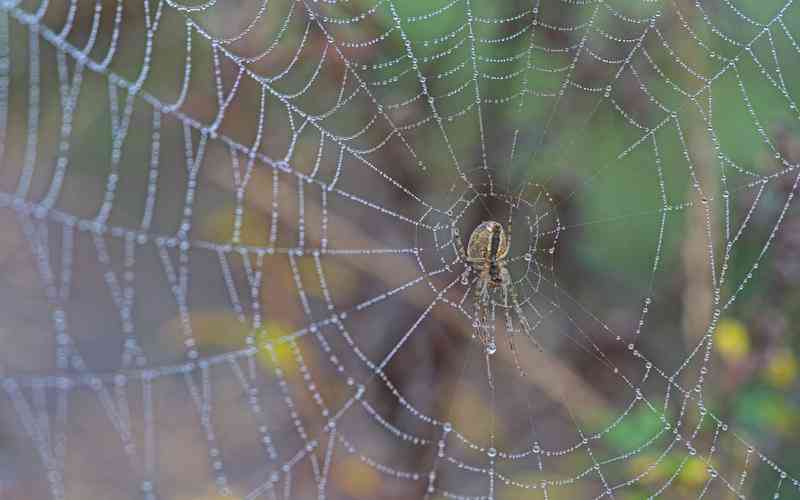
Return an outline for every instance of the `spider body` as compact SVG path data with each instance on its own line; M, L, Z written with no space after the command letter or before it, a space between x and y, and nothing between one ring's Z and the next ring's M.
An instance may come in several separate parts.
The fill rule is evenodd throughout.
M505 261L509 251L509 240L501 224L494 221L485 221L474 229L470 237L466 252L467 261L476 272L488 274L488 283L489 288L502 287L503 283L502 272L505 268Z
M472 231L465 251L457 226L452 226L452 236L458 257L467 267L463 275L462 283L467 284L471 275L476 274L473 291L473 325L475 329L475 336L490 355L496 351L493 329L488 323L489 314L494 304L493 297L494 290L499 288L502 292L507 334L510 348L518 369L524 374L519 364L513 339L514 329L511 314L515 314L526 336L533 342L537 349L542 349L533 336L531 328L519 302L513 279L507 267L509 253L511 246L511 220L506 233L501 223L489 220L481 223Z

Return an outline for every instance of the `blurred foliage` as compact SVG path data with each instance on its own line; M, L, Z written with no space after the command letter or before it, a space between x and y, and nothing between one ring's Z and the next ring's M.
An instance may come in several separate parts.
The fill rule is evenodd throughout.
M797 379L798 371L798 360L792 351L786 347L771 354L764 369L764 375L766 379L770 384L779 389L789 389L793 387Z
M612 107L595 109L589 134L583 126L590 107L578 97L547 141L535 144L546 105L530 99L519 113L514 105L491 115L500 135L528 121L532 130L522 147L529 163L508 166L509 172L551 182L563 199L577 191L577 199L559 208L573 211L582 228L569 234L574 266L561 268L561 279L618 284L616 303L630 303L647 288L660 207L661 195L651 164L650 154L634 149L620 165L606 163L640 136ZM769 300L775 284L771 269L763 279L753 279L751 265L762 249L769 226L761 224L780 210L782 192L767 191L760 209L732 253L729 284L748 276L750 281L740 293L739 301L714 328L715 371L723 391L705 394L705 405L749 431L764 429L785 441L783 449L798 447L800 408L787 394L798 394L797 300L775 301L775 313L786 320L776 339L766 332L760 304ZM733 160L761 173L770 174L776 165L754 128L740 88L732 81L723 81L713 89L716 132L723 149ZM698 491L710 477L705 461L677 447L663 456L647 451L636 454L627 464L629 477L644 474L641 483L623 498L645 498L672 476L681 495ZM290 342L266 342L287 335L303 316L297 302L280 302L281 320L268 320L260 334L258 358L261 368L269 372L279 368L287 377L298 377L297 352L302 352L306 364L315 370L314 349L300 349ZM643 405L638 405L603 438L603 446L620 455L636 450L664 430L664 421ZM229 312L212 310L194 314L195 336L204 349L223 351L240 347L250 330ZM482 436L492 421L491 407L479 387L464 385L446 401L443 417L458 423L465 435ZM671 206L690 200L690 177L681 166L686 147L673 136L658 136L665 173L662 183ZM749 100L759 104L760 118L774 130L787 122L786 107L751 63L739 68ZM341 491L355 498L372 498L380 489L381 476L356 458L348 457L335 463L334 480ZM686 211L675 210L664 227L662 258L667 269L678 267L689 219ZM670 359L658 353L664 347L681 348L662 340L680 330L677 317L662 316L647 323L642 349L658 361ZM212 240L230 239L235 206L222 205L205 215L198 232ZM358 292L360 272L342 264L325 267L327 286L346 298ZM426 24L406 26L410 40L427 40L431 33L445 32L462 21L463 13L453 8ZM268 217L264 211L245 210L240 239L245 244L264 245ZM338 36L356 38L376 35L394 24L390 14L379 9L361 34L348 25L339 26ZM685 103L662 75L642 73L655 96L685 112ZM674 53L663 51L649 54L667 76L690 86ZM680 304L683 283L676 275L656 274L654 278L664 282L660 303ZM462 52L424 63L424 74L446 74L465 57ZM442 148L430 148L421 137L414 146L429 153L437 177L452 175L442 166L450 162ZM602 286L578 288L581 301L599 307L613 300ZM272 286L291 291L296 285L288 264L271 269ZM366 48L357 56L375 67L394 59L396 48L384 52ZM294 159L300 166L314 163L316 141L299 141ZM318 283L318 272L311 258L297 258L299 275L302 283ZM637 18L653 14L654 5L636 3L616 6L626 15ZM428 1L413 0L399 7L405 17L430 11ZM449 126L452 135L478 139L475 124L458 122ZM743 196L732 210L733 223L742 223L754 200ZM517 82L492 81L490 95L511 95ZM597 66L588 66L579 77L587 86L605 77ZM732 57L724 43L711 41L701 58L713 59L714 51ZM708 447L714 435L714 426L707 419L696 442ZM330 7L330 13L346 18L366 4ZM615 92L614 96L625 108L640 109L638 98ZM553 68L569 64L568 54L551 53L545 62ZM396 95L415 92L416 82L412 79L395 82ZM343 131L359 123L360 114L356 109L336 125ZM536 84L544 89L559 82L554 74L537 73ZM435 95L448 92L448 80L428 82ZM508 55L499 48L484 47L483 57L490 59ZM483 5L483 16L501 16L502 6ZM541 477L534 473L513 476L522 483L537 483ZM320 286L305 289L311 300L324 301ZM551 24L576 24L582 18L561 18L555 14ZM664 37L683 36L676 25L663 27ZM712 456L710 463L729 472L742 464L720 464ZM378 87L375 94L385 102L398 100ZM697 19L693 28L706 37L707 25ZM397 162L393 151L386 151L384 163ZM741 7L751 13L760 9L751 1ZM795 68L784 68L787 80L795 80ZM499 422L496 435L502 439L507 426ZM692 119L682 116L683 124L691 134ZM588 492L573 491L562 498L577 498ZM619 307L619 315L633 315L637 312ZM269 181L262 178L261 190L267 192ZM180 339L178 325L171 324L176 339ZM793 123L787 126L790 136L798 129ZM201 48L195 59L208 58ZM604 168L602 176L593 177L598 168ZM767 487L755 497L771 494ZM712 182L719 182L718 172L712 174ZM264 298L264 307L276 307ZM391 72L374 76L392 78ZM646 112L637 117L647 122ZM406 172L406 166L391 169ZM794 210L789 218L800 218ZM786 290L797 290L794 282Z

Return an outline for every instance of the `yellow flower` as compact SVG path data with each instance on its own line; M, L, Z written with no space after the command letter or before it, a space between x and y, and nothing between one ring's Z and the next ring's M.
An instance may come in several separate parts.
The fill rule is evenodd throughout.
M772 356L769 361L764 370L764 374L767 380L773 385L783 389L788 387L796 380L798 373L798 363L796 358L789 349L781 349Z
M721 321L718 325L714 339L715 346L717 351L724 361L733 364L741 362L747 357L750 351L750 340L747 328L742 322L732 319L727 319Z

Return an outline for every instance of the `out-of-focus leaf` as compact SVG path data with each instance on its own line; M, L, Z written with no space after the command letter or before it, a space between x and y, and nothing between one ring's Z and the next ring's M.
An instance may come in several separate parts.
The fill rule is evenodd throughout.
M768 382L774 386L781 389L785 389L791 386L797 378L798 372L798 361L790 349L781 349L771 356L764 370L764 375Z
M693 490L703 485L708 479L710 475L709 472L708 467L701 459L696 456L690 456L685 463L678 477L679 482L683 485Z
M627 451L639 446L652 437L662 428L662 424L658 416L648 409L637 407L629 416L621 421L607 436L609 443L617 447L621 450Z
M768 429L781 434L792 434L800 419L797 408L788 401L782 394L764 387L757 387L743 393L738 399L736 407L736 419L755 431L763 432L763 429Z
M714 345L717 351L725 362L732 364L738 363L744 360L750 353L750 338L747 328L742 322L732 319L726 319L719 322L714 339Z
M643 475L639 481L643 484L649 484L660 483L667 478L670 472L670 468L665 463L666 457L656 464L659 458L659 454L643 452L634 456L628 463L627 469L631 477Z

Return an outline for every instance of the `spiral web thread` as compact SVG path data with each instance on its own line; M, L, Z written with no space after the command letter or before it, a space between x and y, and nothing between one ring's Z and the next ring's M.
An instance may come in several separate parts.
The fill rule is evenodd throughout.
M409 13L400 2L266 1L234 11L216 1L20 2L3 0L0 12L0 156L3 162L2 210L22 237L40 282L48 327L36 335L39 365L15 365L13 343L2 367L5 423L27 440L12 482L5 477L0 493L15 498L14 482L51 497L180 498L183 491L205 491L205 485L177 483L168 475L170 455L160 444L174 428L189 428L202 447L210 490L222 496L269 499L338 496L331 472L349 456L373 470L393 489L426 498L563 498L579 484L595 498L622 498L672 455L680 457L674 472L649 489L653 497L748 498L752 471L765 470L776 498L800 498L800 482L703 405L717 322L750 285L790 209L800 176L795 160L769 136L767 120L800 118L784 67L800 54L793 2L759 7L758 17L729 0L714 5L644 2L633 8L606 1L535 2L486 7L476 0L450 0ZM574 444L547 450L534 435L521 452L495 444L494 420L486 442L474 442L455 422L418 408L414 398L393 383L392 362L408 345L427 334L439 310L453 311L471 325L470 288L452 251L450 226L486 198L505 191L513 209L536 206L499 175L497 165L538 159L548 143L570 101L592 102L580 133L587 133L597 110L609 108L635 139L598 160L582 184L584 190L612 176L614 166L636 156L649 164L649 177L661 185L657 204L634 215L655 221L651 293L664 272L663 239L669 220L700 209L707 237L706 272L710 272L714 297L706 329L673 369L662 368L637 349L657 300L645 295L635 335L621 334L560 287L550 251L571 228L558 221L542 231L531 223L527 234L542 234L547 247L532 243L524 258L528 271L520 282L523 314L535 329L552 314L562 317L578 331L578 343L613 376L624 401L611 421L595 432L584 429L580 410L567 418ZM765 173L742 166L718 139L712 91L723 85L736 90L760 149L775 157L776 170ZM193 301L208 287L224 290L228 309L247 331L239 348L208 353L198 335ZM117 339L119 355L84 353L71 303L86 271L87 254L110 306L93 326L97 337ZM763 194L782 181L790 184L746 277L733 278L726 272L738 240L749 230ZM378 282L363 299L342 305L329 273L342 265L365 270L384 262L407 271L397 283ZM283 313L258 298L272 285L264 276L277 267L286 267L293 283L282 291L298 303L307 321L288 332L270 336L268 324ZM159 333L141 319L149 314L151 286L160 290L163 304L176 317L184 351L178 360L163 360L155 348ZM641 409L658 417L663 426L642 445L615 455L601 454L606 436ZM222 184L222 202L233 206L226 234L218 239L198 237L197 221L212 181ZM423 297L422 304L386 349L375 353L381 313ZM123 475L86 485L69 462L85 453L99 464L121 453ZM93 210L80 209L63 194L93 163L104 172ZM74 135L81 109L100 107L100 152L82 155ZM374 217L400 235L386 246L352 235L360 217ZM712 168L721 172L718 189L699 171L692 144L699 135L710 144ZM700 460L709 475L692 491L677 490L676 479L690 460ZM401 169L448 178L447 195L407 184ZM675 201L664 185L668 169L680 169L692 188L684 201ZM620 345L640 370L633 375L606 355L600 337ZM375 452L371 439L430 458L400 467L392 453ZM263 207L265 224L255 244L245 235L251 203ZM767 118L751 94L756 83L783 104ZM229 443L223 430L233 416L244 418L249 441ZM400 407L401 419L384 415L369 395L388 393ZM736 197L753 196L750 212L738 223L730 205ZM501 383L495 359L486 355L492 402ZM577 76L585 65L602 68L603 80L588 84ZM622 467L655 450L654 460L638 475ZM491 130L501 119L512 126L503 150ZM626 108L625 92L639 93L649 113ZM180 417L158 414L170 397L183 402ZM475 128L473 144L452 131L461 122ZM440 60L454 61L450 70L432 75L427 69ZM722 473L722 462L743 464L737 475ZM175 193L162 187L170 174L182 184ZM523 469L539 471L535 482L517 479ZM362 177L382 186L384 193L362 188ZM666 162L664 136L679 152ZM556 214L556 202L549 203L537 223ZM712 218L719 216L725 235L716 236ZM665 59L680 69L672 74L660 69ZM699 118L701 128L687 129L688 116ZM551 24L553 11L573 24ZM534 302L537 295L550 297L543 309ZM521 406L520 420L537 420ZM323 377L338 388L327 395ZM662 30L669 19L679 35ZM286 350L294 375L280 358ZM252 187L256 174L267 181Z

